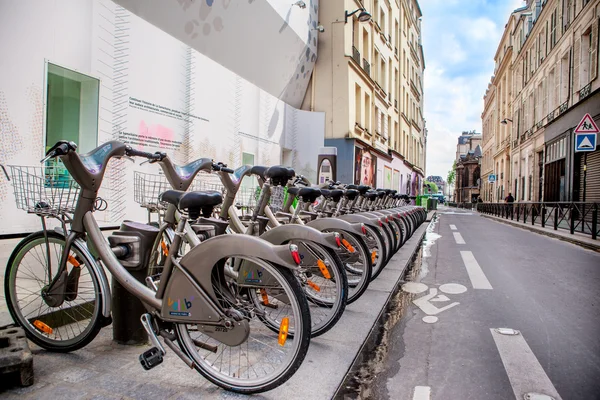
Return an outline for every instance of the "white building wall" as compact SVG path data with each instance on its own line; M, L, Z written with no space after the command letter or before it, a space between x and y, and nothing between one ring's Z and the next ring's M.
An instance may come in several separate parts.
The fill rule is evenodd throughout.
M146 151L165 150L180 164L202 157L211 157L235 167L241 165L242 152L255 154L255 164L272 165L281 163L281 149L293 150L293 167L314 181L318 148L323 146L324 128L324 114L299 111L143 20L108 0L66 0L56 1L33 0L26 2L3 2L0 6L0 37L12 39L0 41L0 53L5 61L0 66L0 164L37 166L44 153L45 137L45 85L47 61L98 78L100 83L98 142L136 138L135 146ZM117 225L123 218L143 220L146 214L133 200L133 174L135 170L158 174L159 167L147 164L142 166L121 160L114 160L109 167L100 195L108 201L109 209L95 217L105 225ZM5 179L0 179L0 234L18 233L39 229L39 218L16 210L12 187ZM188 113L191 117L179 117L138 108L140 100L180 113ZM161 146L139 140L141 135L162 139Z

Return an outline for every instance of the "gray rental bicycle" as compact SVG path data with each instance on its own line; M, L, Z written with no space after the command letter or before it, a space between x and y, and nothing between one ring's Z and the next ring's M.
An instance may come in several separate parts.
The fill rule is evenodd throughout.
M277 227L259 236L274 245L291 244L297 246L301 261L298 269L294 271L294 275L300 283L307 298L311 315L311 336L316 337L328 331L339 321L345 308L348 291L347 278L333 249L337 248L336 233L324 234L312 228L300 226ZM166 154L158 163L164 175L160 176L137 173L134 177L134 196L137 202L148 210L148 220L152 221L151 214L157 214L159 222L157 226L160 231L150 256L149 280L159 280L165 259L165 250L168 243L172 242L175 228L180 220L176 199L196 183L194 179L198 174L216 172L224 179L223 175L231 176L252 167L242 167L236 171L229 169L222 163L214 163L210 158L199 159L184 166L176 166ZM211 212L195 216L193 223L186 226L183 238L184 250L180 256L205 239L231 231L239 233L258 236L258 229L254 229L253 221L247 221L248 227L239 228L235 223L242 224L238 218L210 218ZM228 213L222 214L224 209L229 209L237 191L229 188L226 192L222 186L218 192L226 194L221 210L221 215L233 215ZM273 329L279 330L278 325L265 317L264 322ZM214 185L203 183L202 186L217 189ZM228 271L234 274L238 271ZM171 188L179 190L166 190Z
M101 262L119 283L141 301L148 310L140 319L154 346L139 356L143 367L149 369L161 363L166 352L163 343L186 363L216 385L240 393L258 393L275 388L290 378L302 363L309 346L311 321L307 301L293 273L298 267L297 247L293 245L273 245L259 238L245 235L224 235L208 239L189 250L183 257L167 256L158 286L140 283L132 277L127 268L147 267L150 250L159 230L146 224L125 222L109 243L101 232L92 212L106 207L106 202L97 196L110 158L138 156L157 161L163 154L142 152L116 141L106 142L85 155L76 154L76 144L61 140L51 148L42 162L58 157L64 165L63 172L51 167L27 167L10 166L18 207L42 217L43 230L30 235L20 242L11 255L6 269L5 290L7 305L13 319L24 328L28 338L45 349L64 352L76 350L89 343L102 327L110 323L111 303L110 289ZM217 192L189 192L176 199L181 215L168 253L178 254L188 219L219 204L223 200ZM48 230L44 221L49 217L59 218L62 228ZM265 318L277 325L277 329L264 325Z

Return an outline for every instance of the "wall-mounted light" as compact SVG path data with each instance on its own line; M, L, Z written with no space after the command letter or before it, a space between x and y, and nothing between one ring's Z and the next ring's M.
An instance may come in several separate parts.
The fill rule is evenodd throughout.
M323 33L325 30L323 26L324 25L319 25L315 28L311 29L311 31L314 31L315 30L321 33Z
M512 122L510 123L514 122L510 119L508 118L504 118L506 119L503 119L500 123L504 125L507 125L508 122Z
M297 6L302 9L305 9L306 7L306 3L303 1L299 0L292 4L292 6Z
M366 22L370 21L372 17L370 13L368 13L364 8L360 8L350 13L347 12L349 11L345 11L345 20L346 24L349 17L355 14L360 11L359 15L358 16L358 21L361 22Z

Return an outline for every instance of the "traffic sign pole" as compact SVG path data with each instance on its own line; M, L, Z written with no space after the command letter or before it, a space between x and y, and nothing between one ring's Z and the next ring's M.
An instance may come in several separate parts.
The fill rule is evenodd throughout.
M586 190L587 170L587 152L584 153L583 178L583 202L587 201L586 200Z

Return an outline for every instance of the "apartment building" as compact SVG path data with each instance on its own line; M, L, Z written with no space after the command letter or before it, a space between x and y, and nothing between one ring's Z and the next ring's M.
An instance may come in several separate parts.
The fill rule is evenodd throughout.
M484 109L482 116L483 149L482 166L482 196L484 201L490 201L494 202L503 201L510 191L511 127L512 122L513 88L513 37L511 33L517 24L516 11L510 17L495 54L495 69L484 98ZM490 180L492 174L494 179Z
M319 55L302 109L326 112L325 145L337 147L337 180L367 184L372 186L395 189L407 194L414 195L421 193L425 167L426 131L423 115L423 72L425 67L421 39L421 11L416 0L333 0L320 3L319 22L324 31L319 35L318 50Z
M510 182L505 187L510 189L517 201L600 201L600 153L598 149L586 156L574 151L575 136L574 131L579 122L587 112L597 121L600 117L600 82L598 78L598 29L600 14L600 0L556 0L536 1L528 0L525 7L515 10L511 15L503 36L503 41L510 36L508 49L512 52L509 69L513 84L509 86L508 103L512 97L512 108L508 108L511 115L499 113L497 119L505 122L510 129L510 142L503 147L510 148L510 153L503 156L510 171ZM496 130L487 130L494 135L495 142L506 140L504 134ZM502 84L496 80L497 71L492 81L497 93ZM488 154L484 152L484 162L486 166Z
M481 179L481 168L480 164L482 156L482 134L474 131L463 131L457 142L456 163L456 182L454 190L454 201L459 203L476 201L480 195Z

